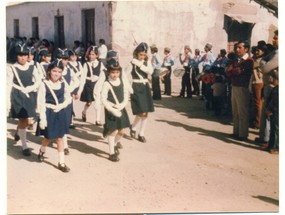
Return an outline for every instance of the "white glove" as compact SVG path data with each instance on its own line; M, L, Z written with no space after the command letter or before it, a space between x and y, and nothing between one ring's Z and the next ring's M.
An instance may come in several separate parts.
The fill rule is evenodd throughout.
M39 125L42 130L43 130L47 127L47 123L46 119L40 119Z
M22 87L21 89L22 93L27 94L29 93L27 88L26 87Z
M119 104L117 104L113 107L119 110L125 109L124 108L125 106L121 103Z
M132 59L132 63L139 67L141 67L143 64L143 62L136 59Z
M62 103L58 105L56 105L56 108L54 110L55 113L60 111L64 108L64 104Z
M110 112L116 117L121 117L122 115L121 111L117 109L115 109L113 108Z
M33 90L33 86L29 86L24 88L25 93L29 93Z

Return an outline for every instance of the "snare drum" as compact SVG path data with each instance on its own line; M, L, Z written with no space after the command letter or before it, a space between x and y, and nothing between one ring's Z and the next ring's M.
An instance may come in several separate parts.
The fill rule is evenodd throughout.
M160 69L159 77L162 78L169 73L169 70L165 67L164 67Z
M182 77L184 75L185 71L185 69L181 67L178 67L174 69L173 74L177 77Z

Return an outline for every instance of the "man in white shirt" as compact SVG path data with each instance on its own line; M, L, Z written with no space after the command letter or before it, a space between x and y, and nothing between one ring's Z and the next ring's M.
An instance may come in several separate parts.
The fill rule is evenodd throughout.
M106 45L105 44L105 40L103 39L99 39L99 45L98 52L99 56L98 57L100 61L104 64L105 67L106 65L106 59L108 50Z

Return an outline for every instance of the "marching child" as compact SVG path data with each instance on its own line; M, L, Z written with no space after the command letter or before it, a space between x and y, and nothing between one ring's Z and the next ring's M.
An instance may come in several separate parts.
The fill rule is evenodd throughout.
M58 49L57 58L60 59L64 67L62 74L62 79L65 83L65 84L68 89L70 93L70 97L72 98L72 93L79 85L79 81L73 70L68 66L69 58L68 50L67 49L61 50L63 49ZM67 126L72 126L72 120L73 106L73 102L71 102L65 109L67 116ZM70 152L69 151L67 140L67 135L69 132L66 134L65 134L63 138L64 150L65 155L69 155Z
M50 143L50 140L55 139L57 146L58 153L59 159L58 166L59 170L65 172L69 172L70 168L65 164L64 155L63 136L68 133L69 128L67 124L67 119L66 108L71 102L70 92L66 84L62 78L62 74L64 67L62 60L56 60L49 65L46 79L41 85L38 92L38 109L40 117L39 126L37 130L37 135L43 135L44 137L42 141L38 156L38 161L43 162L45 158L44 155L45 154L47 145Z
M17 58L17 62L8 68L7 79L7 90L8 94L7 99L7 109L9 115L9 111L12 118L18 118L18 132L16 137L15 135L15 140L21 140L22 146L22 152L24 156L30 156L31 154L26 141L26 129L29 124L29 118L35 117L36 97L36 92L40 84L40 79L38 75L38 70L34 65L30 65L27 61L29 52L25 44L19 44L15 47L15 51Z
M113 59L108 62L107 69L107 73L108 77L103 86L101 93L101 99L103 104L105 108L105 118L104 133L106 134L109 145L109 149L110 153L109 159L114 162L119 161L119 153L118 148L122 148L122 145L120 144L120 140L124 134L124 128L129 127L130 125L129 118L127 112L125 108L128 102L129 95L129 91L128 86L121 77L122 69L117 60Z
M98 59L98 47L96 46L90 46L90 48L88 52L88 57L89 61L84 64L83 67L80 83L80 86L78 91L78 95L80 95L80 101L86 102L84 108L82 112L82 119L85 123L87 120L87 116L86 116L88 108L90 107L93 101L95 101L94 96L94 88L98 80L99 80L100 76L105 76L105 74L104 70L106 69L102 62L101 63ZM97 126L101 126L100 117L101 119L101 105L96 105L96 124ZM106 77L100 77L102 78L104 79Z
M126 70L126 74L131 74L132 80L132 86L133 92L131 95L131 105L132 111L135 116L135 118L130 128L130 133L131 137L135 138L138 125L140 124L140 129L138 135L138 141L146 143L145 134L145 130L147 122L148 114L150 112L154 112L154 107L149 84L148 79L148 75L152 75L153 71L154 71L150 61L148 61L147 50L148 52L148 45L143 42L138 45L134 51L132 60Z
M43 80L47 79L46 78L47 69L51 61L52 55L51 57L51 53L47 50L44 50L40 53L42 54L41 59L41 60L38 67L39 73L42 79Z

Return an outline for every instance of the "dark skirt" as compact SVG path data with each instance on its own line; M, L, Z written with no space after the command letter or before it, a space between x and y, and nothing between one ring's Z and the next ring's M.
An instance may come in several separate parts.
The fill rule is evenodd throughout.
M14 118L28 118L33 117L35 116L36 100L37 93L35 92L30 92L29 94L29 98L23 93L20 91L14 88L13 87L11 94L11 117Z
M80 97L80 101L87 102L91 102L95 100L93 94L94 89L95 85L96 82L91 82L91 80L86 80L83 90Z
M128 115L126 109L124 109L120 112L122 112L122 116L120 117L116 117L110 112L105 109L105 123L104 128L103 135L105 135L109 132L114 131L118 129L122 129L125 128L130 127L130 123Z
M154 108L153 101L151 94L151 91L148 83L145 84L141 83L133 83L132 85L134 93L132 94L131 95L131 106L133 114L136 115L143 113L150 112L154 112Z
M66 115L67 121L66 119L67 127L69 127L71 125L72 121L73 107L73 101L72 103L68 105L65 109ZM69 131L68 132L69 134Z
M44 130L40 129L39 124L38 122L37 124L36 135L38 136L43 135L45 138L50 139L62 138L65 134L69 133L69 125L67 125L67 117L66 110L64 109L56 113L51 109L49 108L47 108L46 112L47 122L47 126Z

